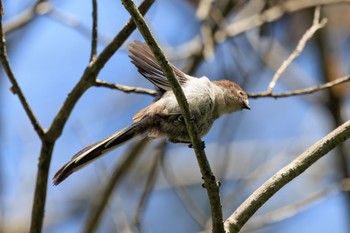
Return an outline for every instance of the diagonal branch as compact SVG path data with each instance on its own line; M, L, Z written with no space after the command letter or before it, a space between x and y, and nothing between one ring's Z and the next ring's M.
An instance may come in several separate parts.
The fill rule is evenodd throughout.
M3 28L2 20L2 16L4 13L3 5L1 0L0 1L0 54L0 59L3 67L12 85L11 90L15 95L16 93L23 107L35 130L41 139L43 138L44 134L44 130L37 119L27 101L12 71L11 67L9 63L6 47L6 43L5 36Z
M239 232L244 225L259 208L284 186L292 180L301 174L318 160L341 143L348 139L350 136L350 120L340 126L323 138L317 142L294 160L275 174L254 192L251 196L247 198L225 222L225 229L227 232L234 233Z
M285 220L294 216L298 214L304 210L309 208L316 203L344 191L348 191L350 188L349 183L350 185L350 178L346 178L338 182L334 183L323 189L306 197L303 199L293 203L271 211L265 214L258 216L252 218L251 220L252 226L248 225L242 232L251 232L260 229L265 228L271 225Z
M273 89L281 76L290 64L300 55L304 48L306 44L313 36L318 30L324 27L327 22L327 21L326 17L320 20L320 7L316 7L315 10L313 22L312 26L307 30L298 43L295 49L294 50L287 59L286 59L275 73L270 83L266 92L271 94L273 90Z
M187 129L191 139L204 181L204 186L206 187L209 198L213 220L213 232L217 233L224 232L223 225L223 219L218 185L212 172L204 150L202 142L195 124L190 123L190 113L188 104L182 89L175 75L166 58L152 34L145 20L137 9L133 1L131 0L122 0L123 5L128 11L132 17L140 32L143 36L160 65L164 73L168 79L172 89L175 95L183 115Z

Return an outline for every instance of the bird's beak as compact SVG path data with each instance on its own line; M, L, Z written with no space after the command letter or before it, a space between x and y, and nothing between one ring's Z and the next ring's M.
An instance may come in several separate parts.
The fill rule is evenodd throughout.
M250 105L249 107L249 102L248 101L244 101L243 106L242 110L243 109L246 109L251 110Z

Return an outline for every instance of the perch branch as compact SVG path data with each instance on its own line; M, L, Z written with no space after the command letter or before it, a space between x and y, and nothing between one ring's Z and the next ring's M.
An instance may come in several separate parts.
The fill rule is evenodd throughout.
M155 56L168 80L176 97L184 118L187 129L191 139L204 181L204 186L206 187L209 199L213 221L213 233L219 233L224 232L223 225L223 220L220 197L219 194L219 188L215 178L212 172L204 150L202 142L195 125L190 122L190 113L188 104L181 87L175 75L166 58L152 34L145 20L136 7L132 0L122 0L123 4L133 18L135 23Z

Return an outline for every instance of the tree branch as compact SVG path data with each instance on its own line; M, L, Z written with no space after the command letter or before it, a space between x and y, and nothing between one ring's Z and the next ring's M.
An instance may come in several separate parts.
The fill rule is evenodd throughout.
M346 75L348 76L341 77L333 81L323 84L307 88L291 91L280 93L270 93L266 92L258 93L254 93L249 94L247 95L251 98L268 97L278 98L298 95L302 95L314 93L323 90L331 88L335 86L349 81L350 79L350 75Z
M38 233L42 232L42 228L44 219L44 213L46 200L47 188L48 177L49 173L49 169L51 161L54 144L53 142L44 141L42 144L40 153L39 157L38 170L36 179L34 195L32 207L31 220L30 229L29 233Z
M104 87L108 88L122 91L126 93L132 93L145 94L150 95L155 97L160 95L160 91L159 93L158 91L144 88L128 86L124 85L108 83L108 82L102 80L96 79L95 84L93 84L97 87Z
M1 0L0 1L0 37L1 35L0 44L0 59L3 67L12 85L11 90L15 95L16 93L23 107L35 130L41 139L43 138L44 132L43 128L42 127L34 114L25 97L12 71L11 67L9 63L6 47L6 43L5 36L3 28L2 19L2 15L4 14L4 10L3 5Z
M320 20L320 8L319 6L315 8L315 10L314 17L312 26L308 29L299 41L295 49L285 61L283 61L282 65L278 68L269 84L268 88L266 92L268 93L272 93L273 89L278 81L282 74L287 68L301 53L305 47L306 44L313 36L318 30L324 27L327 22L327 21L326 17Z
M306 197L303 199L288 205L281 207L259 216L253 217L250 222L253 225L249 224L242 232L251 232L277 223L283 221L296 215L318 202L336 194L339 194L340 192L349 191L350 185L349 187L350 179L349 177L338 182L334 183L323 189Z
M350 137L350 121L348 121L337 128L305 151L289 164L283 168L274 175L261 186L239 206L237 210L225 221L225 229L227 232L234 233L239 232L244 225L258 209L274 195L278 191L289 182L304 172L308 168L330 151Z
M160 65L170 84L175 95L183 115L187 129L191 139L204 181L204 186L206 187L209 198L213 220L213 232L224 232L223 225L223 220L219 192L219 188L211 169L204 150L202 142L195 124L190 123L190 116L191 116L186 98L180 85L175 75L166 58L152 34L145 20L137 9L132 0L123 0L121 1L132 17L139 30L143 36Z
M92 0L92 21L92 32L91 49L90 62L93 61L96 56L97 52L98 36L98 9L97 0Z

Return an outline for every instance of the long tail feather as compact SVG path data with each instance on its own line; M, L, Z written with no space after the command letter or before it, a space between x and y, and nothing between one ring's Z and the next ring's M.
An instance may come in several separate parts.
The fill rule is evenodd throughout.
M73 156L71 160L62 167L55 175L53 179L54 186L60 183L73 173L91 162L96 159L104 155L118 146L134 137L142 132L142 125L141 127L142 122L138 122L107 137L83 149Z

